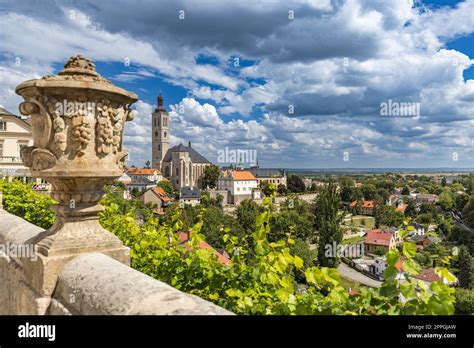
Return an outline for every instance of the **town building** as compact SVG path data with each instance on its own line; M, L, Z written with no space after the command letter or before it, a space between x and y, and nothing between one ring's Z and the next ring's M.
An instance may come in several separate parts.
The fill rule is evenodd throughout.
M129 190L136 189L141 192L144 192L155 187L159 181L163 180L163 177L159 169L153 168L141 168L131 167L126 170L127 175L131 180L126 185ZM122 178L126 181L126 176Z
M384 253L395 248L396 248L396 242L395 237L392 233L384 231L380 229L376 229L369 231L365 237L364 241L365 253L367 254L377 252L382 252Z
M175 189L179 190L186 186L201 186L201 179L203 175L205 167L211 164L208 160L194 149L189 141L188 147L181 144L170 148L169 137L170 139L170 127L169 116L163 103L163 98L160 94L157 101L157 106L155 110L152 114L152 166L160 169L164 176L169 179Z
M419 203L436 203L439 201L439 197L437 195L433 194L417 194L416 197L416 201Z
M23 165L20 153L22 149L33 144L31 124L28 118L17 116L0 106L0 177L30 177L29 169Z
M180 189L180 198L179 200L180 204L188 204L194 206L201 203L201 191L198 187L194 186L185 186Z
M259 168L261 167L257 166L259 165L251 167L248 169L256 179L259 186L264 181L274 185L278 188L281 185L287 187L287 179L285 171L280 169Z
M163 180L163 175L162 175L160 170L155 168L141 168L131 167L126 170L126 174L131 178L131 181L138 181L144 178L150 181L157 183L162 180Z
M258 182L255 176L248 170L238 170L228 169L221 171L218 181L218 189L228 191L228 204L238 205L242 201L246 199L261 199L261 193L258 187Z
M371 201L363 201L361 202L357 201L353 201L350 205L350 207L355 209L359 214L366 215L373 215L374 211L375 205L374 201L370 200Z
M151 203L156 205L155 213L162 214L164 213L164 208L172 202L171 198L167 195L163 188L158 185L142 194L140 198L144 203Z

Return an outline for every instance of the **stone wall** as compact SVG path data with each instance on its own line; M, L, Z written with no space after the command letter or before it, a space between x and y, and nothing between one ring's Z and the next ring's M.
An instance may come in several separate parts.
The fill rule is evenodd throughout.
M232 313L198 297L184 293L131 268L124 264L106 255L99 253L84 253L64 262L53 279L55 283L51 295L43 293L41 288L37 288L37 279L49 276L40 272L42 268L35 265L40 261L30 253L34 246L29 242L44 230L18 217L8 213L0 208L0 315L14 314L78 315L153 314L188 315L192 314L207 315L228 315Z

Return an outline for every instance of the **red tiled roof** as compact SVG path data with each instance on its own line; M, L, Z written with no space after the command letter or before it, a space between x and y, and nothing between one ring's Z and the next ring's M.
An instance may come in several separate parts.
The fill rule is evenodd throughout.
M369 208L373 208L374 206L374 201L363 201L361 206ZM352 207L354 207L358 205L358 201L354 201L349 205Z
M399 205L396 209L396 210L401 212L405 212L406 208L407 210L408 204L403 204Z
M223 176L226 177L230 174L232 174L232 176L233 180L238 181L242 181L257 180L253 174L250 171L246 170L233 170L231 171L225 171L223 172Z
M383 231L379 229L375 229L370 231L366 235L364 243L374 245L389 246L393 236L391 233Z
M198 246L199 248L204 249L213 249L216 254L218 258L218 262L222 264L228 265L230 263L230 259L220 253L205 241L201 241ZM191 232L179 232L178 234L180 242L180 245L186 244L184 246L186 250L190 250L190 246L187 243L190 237Z
M156 187L152 189L152 192L159 197L162 201L167 202L171 201L171 199L166 193L162 187L158 186L156 186Z
M435 272L434 268L429 268L421 271L419 275L415 276L415 278L419 278L418 279L430 282L439 281L440 279L438 275Z
M154 175L156 171L156 174L161 174L160 170L156 168L135 168L131 167L127 169L129 170L127 171L134 175Z

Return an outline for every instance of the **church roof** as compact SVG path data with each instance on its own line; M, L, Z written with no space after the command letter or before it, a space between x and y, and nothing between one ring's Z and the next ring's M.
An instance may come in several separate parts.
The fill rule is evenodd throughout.
M168 150L163 159L163 162L171 162L172 158L172 152L188 152L190 158L193 163L210 163L205 157L200 154L193 148L189 146L184 146L183 144L179 144L179 145L173 147Z

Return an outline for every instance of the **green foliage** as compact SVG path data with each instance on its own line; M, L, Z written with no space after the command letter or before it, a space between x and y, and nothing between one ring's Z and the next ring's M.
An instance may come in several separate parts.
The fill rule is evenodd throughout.
M474 288L474 272L473 261L468 249L464 246L461 246L459 250L459 254L458 258L459 262L459 284L462 288L469 289Z
M454 197L451 191L447 190L445 190L440 194L439 199L439 203L442 208L446 211L453 209L455 204Z
M441 282L433 282L429 288L423 282L415 280L412 276L419 268L413 258L414 251L410 243L403 247L405 277L406 283L398 284L396 265L400 258L398 250L391 250L387 255L387 268L382 289L360 287L358 296L351 296L341 283L337 269L313 266L314 254L305 247L303 241L294 240L291 236L274 242L269 241L272 212L270 199L264 200L264 210L258 213L249 239L245 242L230 233L224 222L220 231L224 248L231 257L231 262L227 265L220 263L214 250L198 247L204 239L202 232L205 209L199 208L188 211L177 206L170 207L170 214L160 220L152 214L143 214L139 211L145 208L138 204L125 202L118 189L109 187L106 198L102 201L106 210L100 214L100 223L107 229L118 236L130 249L132 267L148 275L161 280L180 290L202 297L239 314L271 314L294 315L343 314L349 315L396 314L453 314L454 290ZM2 183L7 208L17 209L25 200L27 204L16 211L22 216L29 214L29 210L36 209L31 205L31 189L25 185L17 183L7 184ZM325 226L334 219L338 209L335 188L329 185L327 191L322 192L326 203L319 202L317 211L323 212L324 219L320 219L321 226ZM186 247L180 244L178 232L188 230L185 225L192 225L190 239ZM436 268L440 277L452 280L452 276L446 269ZM36 225L44 216L30 215ZM12 195L19 199L10 205ZM137 220L139 214L144 216L139 224ZM331 208L329 202L334 204Z
M250 232L255 231L256 221L257 216L261 213L261 207L256 203L253 200L247 199L241 202L238 206L235 212L235 216L242 226L245 231Z
M455 306L455 313L462 315L474 315L474 290L459 288L455 289L455 299L456 297Z
M376 222L376 227L385 226L392 226L397 227L402 225L403 221L403 215L401 212L397 211L395 207L381 204L375 206L374 215Z
M318 243L318 261L320 266L337 267L339 262L339 258L333 256L329 257L325 256L326 245L340 244L342 240L343 234L341 227L341 223L343 219L344 215L339 209L340 202L340 198L337 192L337 188L333 183L329 183L319 194L315 203L316 215L316 224L315 224L319 234Z
M9 183L0 179L0 189L3 193L3 204L5 210L45 229L49 228L55 222L55 216L52 210L52 206L56 203L49 196L37 193L32 188L32 184L25 184L20 181L14 181Z
M469 201L465 206L462 212L463 214L463 219L466 224L471 227L474 228L474 195L471 195L469 199Z
M162 180L158 182L157 186L162 188L169 197L172 197L174 193L174 189L171 183L167 180Z
M275 195L277 189L275 185L270 183L266 181L262 181L259 186L260 186L261 189L265 196L267 196L267 197Z
M220 168L217 166L213 164L210 165L205 167L204 170L202 178L201 185L203 189L210 188L216 188L217 186L218 179L220 174Z
M377 193L377 189L375 185L373 184L364 184L362 187L362 192L365 200L374 200L376 197Z
M289 174L287 178L287 186L288 190L292 192L299 193L305 192L306 188L304 183L301 177L295 174Z
M306 202L296 198L290 198L281 204L279 212L272 215L270 222L271 224L271 233L268 238L272 241L277 241L286 238L287 234L291 233L292 238L304 240L312 239L314 235L314 216L310 204L306 203Z

